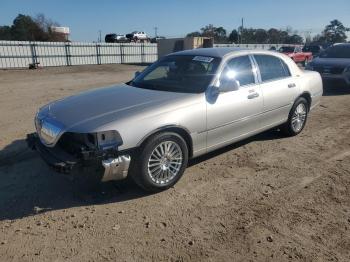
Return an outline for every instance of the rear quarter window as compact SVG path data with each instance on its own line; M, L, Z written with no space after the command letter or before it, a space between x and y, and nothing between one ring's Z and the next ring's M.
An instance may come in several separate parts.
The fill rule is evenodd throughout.
M286 78L290 76L291 76L290 70L283 60L277 57L269 55L254 55L254 57L258 65L260 72L262 82L270 81L278 79Z

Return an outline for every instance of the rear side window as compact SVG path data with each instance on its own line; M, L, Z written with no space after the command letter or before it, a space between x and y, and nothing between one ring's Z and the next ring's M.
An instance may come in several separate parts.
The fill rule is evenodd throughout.
M282 60L277 57L268 55L254 55L256 61L259 67L260 72L261 76L261 80L264 82L267 81L271 81L277 79L285 78L290 76L291 75L288 67Z
M252 70L252 65L249 57L247 56L241 56L232 59L228 61L224 69L223 74L234 74L234 78L239 82L240 86L243 86L255 83L255 79L254 74Z

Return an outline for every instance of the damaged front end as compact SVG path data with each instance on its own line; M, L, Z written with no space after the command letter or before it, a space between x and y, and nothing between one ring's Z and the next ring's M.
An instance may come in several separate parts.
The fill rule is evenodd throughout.
M38 133L27 134L27 143L30 148L37 151L46 163L60 173L70 174L73 176L84 176L85 173L92 172L96 173L100 181L120 180L126 178L131 160L130 152L119 152L118 148L122 143L119 133L115 131L110 131L95 133L78 133L66 132L61 135L54 145L46 145L45 140L47 138L40 134L41 129L36 125ZM50 131L45 130L45 136L50 135Z

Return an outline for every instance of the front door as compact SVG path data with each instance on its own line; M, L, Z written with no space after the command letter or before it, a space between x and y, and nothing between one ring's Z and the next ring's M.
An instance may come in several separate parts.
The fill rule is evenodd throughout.
M208 151L210 151L243 138L258 129L259 122L259 118L263 108L263 98L261 90L257 82L256 76L253 70L251 59L249 56L239 56L228 61L221 74L220 80L227 77L240 84L237 90L219 93L214 101L207 101L207 145Z

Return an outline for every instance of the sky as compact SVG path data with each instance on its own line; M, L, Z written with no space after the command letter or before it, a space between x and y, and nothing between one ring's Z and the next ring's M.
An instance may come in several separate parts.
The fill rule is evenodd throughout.
M153 27L158 27L158 35L169 37L181 37L190 32L197 31L202 27L210 23L216 26L222 26L229 32L240 25L242 17L244 18L244 27L264 28L265 29L272 28L284 29L289 26L298 31L302 35L309 31L313 35L321 32L325 25L334 19L340 20L345 26L350 27L350 0L344 0L291 0L287 1L271 0L157 0L64 0L57 1L48 0L0 0L0 25L11 25L13 20L19 13L34 16L39 13L43 13L47 17L57 22L62 26L68 26L71 32L70 41L97 41L100 29L103 39L105 34L110 33L124 34L137 30L144 31L151 36L155 35Z

